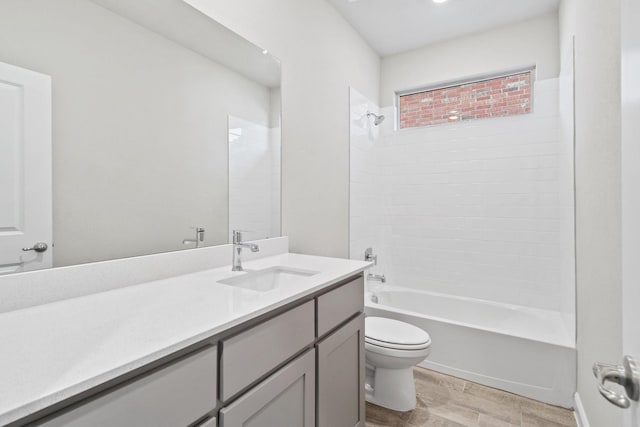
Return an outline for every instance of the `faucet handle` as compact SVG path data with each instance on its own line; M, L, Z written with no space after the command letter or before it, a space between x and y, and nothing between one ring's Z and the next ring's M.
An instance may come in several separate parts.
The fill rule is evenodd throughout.
M365 250L365 261L373 262L375 266L376 264L377 266L377 260L378 256L374 254L373 253L373 249L370 247Z
M233 230L232 233L232 240L233 244L242 243L243 239L243 233L248 233L253 232L250 230Z
M204 241L205 228L204 227L194 226L196 227L191 227L189 228L195 230L196 234L196 240L201 242L205 242Z

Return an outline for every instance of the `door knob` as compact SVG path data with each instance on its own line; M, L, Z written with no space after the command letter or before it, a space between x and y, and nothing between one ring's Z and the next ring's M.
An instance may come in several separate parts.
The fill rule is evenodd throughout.
M38 242L33 245L33 247L27 248L22 248L22 251L31 251L40 252L38 253L44 252L48 249L48 245L46 243L42 242Z
M598 381L598 389L601 395L615 405L621 408L628 408L630 405L630 400L638 401L640 397L640 365L638 361L630 356L624 356L622 365L614 365L597 362L593 364L593 372ZM611 390L605 387L605 382L613 382L623 386L626 392L626 396Z

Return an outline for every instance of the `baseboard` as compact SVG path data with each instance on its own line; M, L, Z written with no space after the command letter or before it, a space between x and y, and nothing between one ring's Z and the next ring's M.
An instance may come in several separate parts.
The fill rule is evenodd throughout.
M577 425L579 427L590 427L582 402L578 393L576 392L574 395L574 415L576 419Z

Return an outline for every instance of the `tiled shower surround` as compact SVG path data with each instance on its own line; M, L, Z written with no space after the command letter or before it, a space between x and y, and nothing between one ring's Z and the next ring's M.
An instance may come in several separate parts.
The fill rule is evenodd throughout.
M380 130L361 118L363 110L378 108L353 89L351 95L351 258L361 259L365 248L371 245L379 256L379 263L374 272L386 275L392 285L560 311L572 316L574 295L573 246L573 145L560 111L559 78L534 82L533 113L507 117L467 121L394 131L392 113L387 113L387 119Z
M233 230L249 230L246 237L252 240L269 238L280 235L280 128L271 128L229 115L229 240Z

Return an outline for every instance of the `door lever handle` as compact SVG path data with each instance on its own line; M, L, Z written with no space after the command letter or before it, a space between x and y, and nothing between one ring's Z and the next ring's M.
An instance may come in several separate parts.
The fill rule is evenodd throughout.
M42 242L38 242L33 245L33 247L27 248L22 248L22 251L34 251L39 253L44 252L48 249L48 245L46 243Z
M601 395L613 404L621 408L628 408L630 405L630 400L638 401L640 397L640 367L637 360L629 356L625 356L622 365L614 365L598 362L594 363L593 368L594 375L598 381L598 389ZM605 385L606 382L613 382L625 387L626 396L609 389Z

